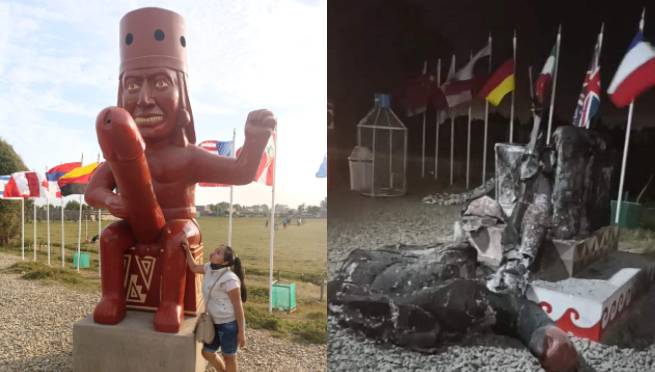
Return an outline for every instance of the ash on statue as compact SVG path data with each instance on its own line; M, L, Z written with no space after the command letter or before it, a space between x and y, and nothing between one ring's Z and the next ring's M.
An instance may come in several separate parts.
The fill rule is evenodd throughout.
M237 159L220 157L195 146L194 122L187 87L187 37L183 17L173 12L158 8L143 8L125 14L120 23L120 52L121 58L118 93L118 107L110 107L101 111L96 122L98 140L106 162L97 169L86 190L85 201L94 207L107 209L122 220L108 226L102 233L100 239L102 297L92 315L97 323L116 324L124 318L127 302L137 309L156 310L154 328L163 332L178 332L185 312L196 313L199 299L197 284L187 269L184 251L179 247L184 243L190 246L196 259L202 256L201 236L195 217L195 183L204 182L241 185L249 183L255 175L262 152L277 122L269 110L253 111L248 115L245 126L245 144Z
M495 332L518 338L539 360L547 371L573 371L577 366L577 353L567 334L557 327L539 305L526 299L525 294L529 271L543 241L551 212L549 200L552 193L552 185L550 152L538 146L537 140L541 116L533 106L534 121L531 141L521 164L520 179L525 185L513 221L505 231L503 259L497 269L478 264L478 251L471 244L465 231L456 231L456 242L443 246L387 246L377 250L356 250L351 253L328 288L329 310L343 324L362 331L368 336L415 350L426 352L436 349L441 342L456 339L466 333L490 328ZM487 218L503 213L498 204L487 196L473 201L468 209L476 210Z

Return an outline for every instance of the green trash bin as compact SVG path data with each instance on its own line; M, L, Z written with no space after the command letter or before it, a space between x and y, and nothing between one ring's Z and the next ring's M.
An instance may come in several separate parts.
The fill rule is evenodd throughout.
M274 283L272 287L272 307L275 309L287 311L292 311L296 309L296 284L294 283L285 284L281 283Z
M638 228L640 224L641 208L641 204L639 203L625 201L621 201L621 212L619 218L619 226L621 227L633 229L634 228ZM611 223L615 225L616 211L616 207L617 201L612 199L611 204Z
M73 265L76 269L78 264L78 260L79 258L79 267L82 268L89 268L90 266L90 254L86 252L81 252L78 258L78 253L74 253L73 258Z

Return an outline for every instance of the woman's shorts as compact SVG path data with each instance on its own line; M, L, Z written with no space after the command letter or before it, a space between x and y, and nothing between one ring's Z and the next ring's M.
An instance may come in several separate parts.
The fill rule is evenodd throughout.
M211 344L203 343L203 351L215 353L220 348L223 355L235 355L237 352L237 342L238 326L236 320L231 322L219 324L214 324L215 330L215 337Z

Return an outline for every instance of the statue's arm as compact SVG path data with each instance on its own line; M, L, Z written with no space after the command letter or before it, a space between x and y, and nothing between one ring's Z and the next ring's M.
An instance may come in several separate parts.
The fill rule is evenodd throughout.
M105 162L96 169L87 186L84 195L86 203L96 208L103 209L108 209L115 217L126 218L128 215L127 207L120 196L113 192L116 185L109 163Z
M524 298L520 298L509 294L500 294L486 291L490 305L494 311L496 322L493 327L495 332L518 338L523 344L527 346L534 355L541 355L543 352L542 345L543 336L542 331L549 327L556 327L554 323L538 304Z
M196 146L190 146L193 156L193 161L191 167L193 182L199 182L218 183L236 185L245 185L250 183L254 178L260 163L261 156L269 138L268 132L261 135L255 136L247 136L243 147L238 156L235 158L219 156Z

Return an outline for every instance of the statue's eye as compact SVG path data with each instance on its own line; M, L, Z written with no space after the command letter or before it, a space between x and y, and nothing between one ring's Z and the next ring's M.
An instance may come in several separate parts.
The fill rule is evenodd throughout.
M128 91L128 92L132 93L137 91L140 89L140 85L138 83L131 81L132 82L128 82L126 87Z
M169 86L168 82L164 79L158 79L155 83L155 87L158 89L164 89L168 87Z

